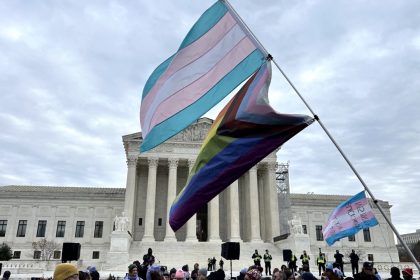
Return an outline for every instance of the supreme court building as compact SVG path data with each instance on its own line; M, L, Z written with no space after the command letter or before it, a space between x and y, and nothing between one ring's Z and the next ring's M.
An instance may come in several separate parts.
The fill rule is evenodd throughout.
M106 271L125 270L128 264L140 259L150 246L153 250L158 262L169 267L179 267L197 262L204 268L207 264L207 259L214 256L220 260L220 243L228 241L241 242L241 259L234 262L234 268L239 269L252 263L251 256L256 248L262 255L267 248L273 256L273 267L283 265L283 250L292 249L298 256L304 248L315 260L320 248L331 259L336 249L344 251L354 249L360 252L361 261L370 259L378 262L399 261L392 232L378 212L377 217L381 225L359 233L351 238L342 240L328 248L322 236L322 228L331 210L349 197L340 195L290 194L287 164L277 164L276 150L255 166L205 206L178 231L174 233L168 224L168 211L173 200L183 187L203 141L212 123L212 119L202 118L177 135L150 151L140 154L139 147L142 140L141 132L123 136L123 141L127 162L127 178L125 188L99 188L28 186L0 186L0 243L5 242L12 248L14 259L3 264L3 268L36 270L42 258L41 253L32 247L32 243L44 239L55 242L58 246L54 250L51 260L59 262L61 255L61 243L66 242L81 243L80 266L94 265L100 270ZM389 217L391 205L381 200L381 204Z

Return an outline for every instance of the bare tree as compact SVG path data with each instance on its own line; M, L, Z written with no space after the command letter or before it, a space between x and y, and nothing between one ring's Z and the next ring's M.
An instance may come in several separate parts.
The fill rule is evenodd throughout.
M40 259L44 261L48 261L49 260L53 257L54 251L60 250L61 248L61 244L56 243L52 241L49 241L45 238L33 243L32 244L32 248L37 251L40 251L41 253Z
M367 258L366 254L364 250L356 249L354 249L356 254L359 256L359 262L365 260L367 260ZM352 252L352 250L350 249L343 251L344 259L344 260L346 263L350 263L350 255Z

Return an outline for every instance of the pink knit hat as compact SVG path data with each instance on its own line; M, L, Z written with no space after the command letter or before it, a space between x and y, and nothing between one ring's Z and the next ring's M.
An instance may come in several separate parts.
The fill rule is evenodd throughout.
M252 269L250 270L245 274L252 280L260 280L262 276L260 271L256 269Z
M175 278L178 279L184 279L185 276L184 271L183 272L180 268L179 271L178 269L175 275Z

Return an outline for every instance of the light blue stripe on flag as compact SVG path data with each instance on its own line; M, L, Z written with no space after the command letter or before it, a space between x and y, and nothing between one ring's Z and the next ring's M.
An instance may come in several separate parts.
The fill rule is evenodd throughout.
M361 226L362 227L354 227L344 231L338 232L337 234L333 235L326 239L325 240L328 245L331 246L337 241L343 238L355 235L358 232L362 229L372 227L378 225L378 222L376 218L373 218L369 220L364 222Z
M239 64L204 96L196 102L182 111L156 126L148 134L147 138L143 139L143 142L141 146L141 151L146 151L156 146L155 143L161 143L168 139L168 134L173 135L177 133L179 127L189 125L197 119L196 115L200 116L207 112L209 107L211 108L218 103L238 85L241 83L265 62L264 55L261 51L257 49Z
M265 61L265 55L242 28L235 17L228 10L223 1L218 1L203 14L190 30L176 53L158 66L148 79L143 90L140 114L143 142L140 148L142 152L152 149L178 133L195 121L223 99L242 82L255 72Z
M345 237L352 236L362 229L368 228L377 225L378 222L374 215L373 211L368 202L364 190L349 199L339 204L332 212L329 216L326 224L323 230L323 234L326 242L330 246L340 239Z

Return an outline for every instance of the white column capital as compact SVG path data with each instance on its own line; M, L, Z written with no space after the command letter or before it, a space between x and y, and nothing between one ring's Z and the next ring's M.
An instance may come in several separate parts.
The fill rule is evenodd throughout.
M278 163L276 162L268 162L267 165L268 170L274 172L272 171L276 171L278 167Z
M195 159L188 159L188 166L190 171L191 169L194 165L195 163Z
M148 163L149 167L157 167L159 159L158 158L150 157L152 158L148 158Z
M179 163L179 159L177 158L169 158L168 161L168 168L171 169L177 168L177 167Z
M127 156L126 162L128 167L135 167L137 164L138 158L133 156L129 156L128 158Z
M257 168L258 169L267 169L267 162L260 162L255 165Z

